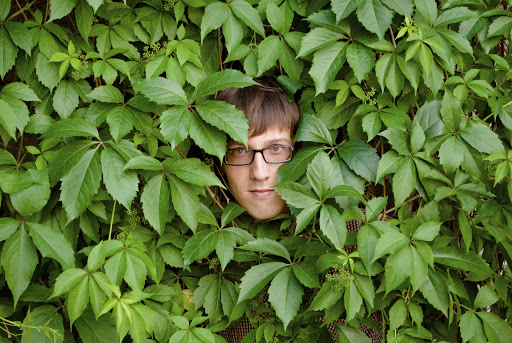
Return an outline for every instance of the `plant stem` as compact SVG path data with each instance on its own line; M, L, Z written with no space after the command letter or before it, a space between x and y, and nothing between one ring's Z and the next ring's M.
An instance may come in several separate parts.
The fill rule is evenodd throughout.
M113 206L111 218L109 232L108 240L111 240L111 238L113 223L114 218L116 203L118 201L114 200L114 204Z

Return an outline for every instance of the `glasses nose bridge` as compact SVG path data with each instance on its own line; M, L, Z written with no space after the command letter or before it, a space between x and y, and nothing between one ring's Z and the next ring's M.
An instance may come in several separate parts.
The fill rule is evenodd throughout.
M256 153L261 153L262 157L266 164L267 163L268 163L265 157L264 151L266 150L264 149L252 149L253 153L252 159L251 163L253 163L256 156Z

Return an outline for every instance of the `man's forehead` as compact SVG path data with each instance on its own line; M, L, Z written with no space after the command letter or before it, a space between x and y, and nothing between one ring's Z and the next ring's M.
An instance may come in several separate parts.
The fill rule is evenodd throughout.
M248 145L257 144L268 144L285 143L289 144L291 141L291 129L285 129L273 128L269 129L262 133L257 135L251 135L250 131L249 133ZM234 141L235 140L230 139L227 144L237 144L244 145L240 142Z

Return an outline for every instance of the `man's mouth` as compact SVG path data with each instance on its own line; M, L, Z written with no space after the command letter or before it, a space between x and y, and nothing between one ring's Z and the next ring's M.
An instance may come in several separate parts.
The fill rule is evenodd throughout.
M265 189L254 189L249 191L250 193L256 197L266 197L271 195L276 191L273 189L267 188Z

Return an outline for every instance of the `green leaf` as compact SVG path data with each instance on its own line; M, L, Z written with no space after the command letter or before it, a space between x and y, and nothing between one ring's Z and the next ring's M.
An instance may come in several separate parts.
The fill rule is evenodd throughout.
M373 259L371 261L373 262L378 259L387 254L391 254L404 247L409 241L407 237L403 234L397 231L388 231L381 236L378 241L376 245Z
M241 42L244 36L244 28L242 24L233 13L232 11L228 11L228 18L223 25L223 33L225 37L225 44L229 54L228 58L223 62L228 62L241 59L247 55L250 50L248 46L241 44Z
M226 148L226 137L223 132L207 123L196 114L191 112L190 136L195 142L198 146L202 148L206 153L216 156L222 161L225 154Z
M321 205L322 204L318 203L316 204L306 208L299 213L296 218L296 222L295 235L296 235L302 231L309 223L313 217L315 217Z
M373 263L375 250L379 238L375 229L367 225L363 225L360 229L357 236L357 244L359 252L367 271L370 272Z
M510 324L494 314L489 312L482 311L476 313L482 321L484 326L486 336L490 342L504 343L508 341L512 334L512 329L510 326Z
M463 160L464 155L460 153L463 148L463 144L459 138L455 136L450 136L444 141L439 149L439 160L444 169L448 172L454 172L461 164Z
M147 156L137 156L131 159L125 164L124 170L129 170L138 169L143 170L162 171L164 168L161 162L153 157Z
M89 302L89 276L86 276L76 285L71 290L68 296L68 311L70 322L70 326L72 326L74 321L80 316L87 306Z
M0 99L0 123L8 134L13 138L16 138L16 119L17 117L15 113L9 105L4 100Z
M134 119L133 111L129 107L125 106L115 106L106 112L106 121L109 126L110 132L116 143L121 139L133 129Z
M257 295L278 272L282 269L288 265L282 262L270 262L254 266L247 270L241 280L240 289L240 293L239 298L237 304L238 304Z
M168 175L170 182L170 186L172 201L175 209L178 214L188 227L189 226L194 232L197 226L197 217L200 207L200 202L196 193L192 187L185 182L173 175Z
M512 18L508 16L501 16L492 21L492 22L489 26L487 33L487 38L491 37L498 36L505 34L507 32L509 32L512 26Z
M346 319L348 321L352 320L360 310L362 305L363 301L362 297L357 288L353 280L350 280L350 286L345 288L344 301L345 308L347 312Z
M326 153L320 151L315 157L312 162L308 165L307 174L308 179L312 187L317 195L319 199L324 199L326 194L329 189L332 182L333 174L333 170L330 159Z
M120 340L115 327L110 317L106 316L101 317L98 321L90 310L85 310L82 314L74 323L74 325L82 341L93 343L106 343L119 342Z
M334 286L333 282L327 281L323 283L322 287L313 299L309 308L308 307L308 311L318 311L323 310L332 306L336 304L343 294L343 293L338 291L333 293L333 286Z
M483 285L485 286L481 287L474 301L474 307L477 308L486 308L492 305L497 302L500 298L496 292L494 291L490 285Z
M39 260L37 255L37 251L23 226L20 229L9 237L3 246L2 251L1 260L5 274L5 278L10 289L14 300L14 305L15 307L20 297L28 286Z
M335 322L335 325L337 333L341 343L371 343L371 339L360 330L347 325Z
M228 18L228 8L227 4L219 2L215 2L217 3L212 3L206 6L201 22L201 43L203 42L205 37L213 30L218 28L224 24Z
M186 107L175 106L163 112L160 118L160 126L161 132L164 137L164 139L170 143L173 149L187 137L191 124L191 119L193 115L190 110Z
M311 30L302 38L300 50L296 57L301 57L306 56L312 52L329 45L345 37L344 35L338 32L330 30L322 27L318 27Z
M412 272L413 264L412 256L410 246L405 246L388 257L385 264L385 277L386 293L388 293L395 289L410 276Z
M410 18L408 19L412 18L411 16L413 9L414 6L412 1L404 0L382 0L383 3L389 8L395 11L401 15Z
M74 252L70 242L66 239L62 233L44 225L33 223L27 223L28 231L35 245L41 254L43 256L53 258L59 262L64 270L71 268L75 266Z
M444 123L448 129L453 132L458 130L460 126L461 116L461 106L460 101L457 100L449 90L446 90L443 99L440 112Z
M214 173L203 163L199 159L195 158L189 158L185 159L178 160L172 163L169 171L184 181L190 183L201 186L217 186L224 187L220 181Z
M466 311L460 318L459 324L461 335L463 342L466 342L473 338L479 330L483 332L483 328L482 323L475 313L472 311Z
M283 268L274 278L272 281L268 291L269 297L269 301L272 305L278 317L283 323L285 330L292 319L294 318L298 311L301 303L304 292L300 284L295 276L291 271L291 268Z
M220 101L204 101L195 107L197 111L203 120L219 129L224 131L234 140L247 145L249 128L247 119L245 115L233 105Z
M1 91L4 94L9 95L21 100L26 101L40 101L40 100L33 90L27 85L23 83L19 82L11 82L3 87Z
M478 14L470 10L466 7L455 7L445 11L439 16L435 22L435 27L438 27L468 20L474 18L478 17Z
M301 59L296 59L296 54L294 50L287 44L285 40L281 40L281 45L279 59L280 62L285 71L292 80L297 81L299 80L301 76L303 71L304 65Z
M329 205L323 204L320 211L320 228L322 232L333 244L337 249L342 249L345 243L347 233L346 224L343 218L339 212L333 207Z
M3 79L7 72L14 66L16 57L18 52L18 48L14 44L3 24L0 28L0 78Z
M411 153L414 154L421 150L425 143L425 134L423 129L420 124L416 124L413 128L411 136Z
M73 288L87 275L87 271L77 268L71 268L64 271L57 277L52 295L48 298L50 299L61 295L69 291Z
M221 227L225 226L235 218L237 217L244 212L245 212L245 209L234 202L230 202L224 209L221 216Z
M336 75L346 60L346 55L347 43L338 41L321 48L315 52L313 59L313 63L309 72L315 83L317 95L325 92L333 81ZM366 0L371 1L373 0Z
M244 0L235 0L230 3L230 7L234 14L248 26L259 34L263 37L265 36L264 32L264 28L257 10L252 7L249 3Z
M8 15L10 11L11 7L11 1L9 0L5 1L2 1L0 4L0 21L4 22Z
M185 92L179 84L171 80L160 77L150 79L145 79L138 82L133 86L134 90L140 92L152 101L162 105L182 105L189 106Z
M90 204L100 185L101 175L100 159L99 154L96 154L97 149L89 150L83 154L78 162L74 166L62 179L60 199L67 213L68 221L77 218Z
M282 257L291 262L290 256L288 251L284 246L277 242L266 238L261 238L249 242L239 249L254 251L274 255Z
M440 230L441 224L440 222L429 221L422 224L417 228L412 237L413 240L432 241L438 235Z
M460 136L468 143L479 152L490 154L496 151L504 151L503 145L500 139L496 133L492 131L487 127L482 125L478 125L465 128L459 132Z
M214 94L219 91L223 90L229 87L242 88L258 84L257 82L253 81L251 77L237 70L233 69L227 69L211 74L199 83L194 92L194 98L203 97L209 95ZM211 104L216 102L206 102L207 105ZM204 105L206 103L200 103Z
M316 197L313 192L301 184L290 181L284 181L274 186L274 187L281 197L289 204L295 207L300 208L305 208L313 206L319 203L319 201Z
M455 269L473 272L483 276L492 274L493 272L485 260L481 256L471 252L465 252L462 248L450 247L443 247L445 248L434 249L433 253L434 253L435 262L442 264Z
M183 249L182 253L184 260L185 265L190 265L193 261L204 258L210 254L216 247L218 240L218 232L214 230L205 230L196 233L187 241Z
M92 7L88 5L86 1L79 1L75 8L75 19L78 31L79 31L81 36L84 40L88 39L92 26L93 26L94 14Z
M424 18L428 23L430 25L432 25L435 21L437 17L437 3L433 0L414 0L414 3L417 9L418 13L422 13Z
M81 118L67 118L63 119L52 125L42 134L41 138L45 139L50 138L54 138L75 137L79 136L84 137L94 137L99 139L99 135L98 131L95 126L86 120Z
M228 263L233 259L234 253L234 248L237 243L237 238L235 234L227 230L221 230L217 235L217 243L215 247L216 252L219 259L222 270L224 270Z
M79 140L74 142L73 142L56 151L50 161L48 168L48 173L51 185L55 184L69 171L95 143L87 140Z
M344 142L338 146L338 153L340 157L349 167L353 171L358 175L369 181L374 181L376 176L377 167L379 163L379 158L374 148L365 142L357 140L350 140Z
M369 305L373 307L374 300L375 296L375 290L370 277L360 275L356 273L353 274L354 278L355 277L353 281L359 292L368 303Z
M394 330L401 326L405 321L407 313L407 309L404 300L400 297L393 305L389 310L390 330Z
M319 288L320 284L318 278L318 271L314 263L307 261L302 261L294 264L293 263L292 270L297 278L300 282L300 283L309 288Z
M126 254L126 270L124 275L124 279L131 288L135 290L142 290L144 286L145 280L147 275L147 271L145 263L139 258L138 254L136 255L133 250L127 250Z
M323 150L323 146L314 146L300 149L290 162L279 168L278 173L278 178L280 182L287 180L292 181L296 181L299 177L303 175L305 171L311 160L315 157L318 152Z
M10 237L18 228L20 224L20 221L12 218L3 217L5 218L0 218L0 241L4 241Z
M124 103L124 98L122 94L118 88L110 85L101 86L97 87L90 93L87 96L92 99L107 103L111 103L120 104Z
M395 204L400 205L409 197L414 188L416 184L416 168L413 159L408 159L405 163L394 175L392 184Z
M48 21L52 22L50 21L56 20L62 18L70 13L71 13L77 2L77 0L52 0L50 10L51 8L51 15Z
M361 44L354 42L348 46L346 53L346 57L347 61L354 72L354 74L358 80L358 82L362 82L362 81L371 70L375 62L375 54L372 50Z
M31 169L26 172L33 182L33 184L28 187L14 193L10 195L12 205L16 210L19 213L24 217L29 216L41 210L47 203L50 197L51 192L47 172Z
M357 15L358 19L368 31L372 32L378 35L381 40L382 40L385 32L389 29L393 16L393 12L386 7L380 0L364 0L361 6L357 7Z
M115 150L105 147L101 154L101 164L103 177L103 181L107 190L112 196L116 200L128 210L131 208L131 203L137 193L139 180L136 173L130 170L123 170L126 164L124 160Z
M258 75L260 75L275 65L278 58L279 58L281 47L281 42L279 37L275 35L271 35L266 38L259 44L257 52L258 56L257 64L258 66Z
M30 323L30 327L26 327L22 329L23 333L20 341L18 336L18 341L24 343L39 342L44 343L63 342L62 337L60 340L57 336L53 337L49 330L51 329L56 330L53 332L59 334L61 338L64 334L64 330L63 319L60 313L57 312L57 307L50 305L43 305L34 308L32 311L29 309L24 320L24 323ZM30 328L44 328L43 330L31 329Z
M353 11L361 5L362 1L363 0L332 0L331 3L332 7L332 11L336 14L336 22L338 23L343 19L344 19L350 15Z
M322 121L316 116L307 114L303 114L297 131L297 141L309 141L333 145L333 140L331 135L328 129Z

